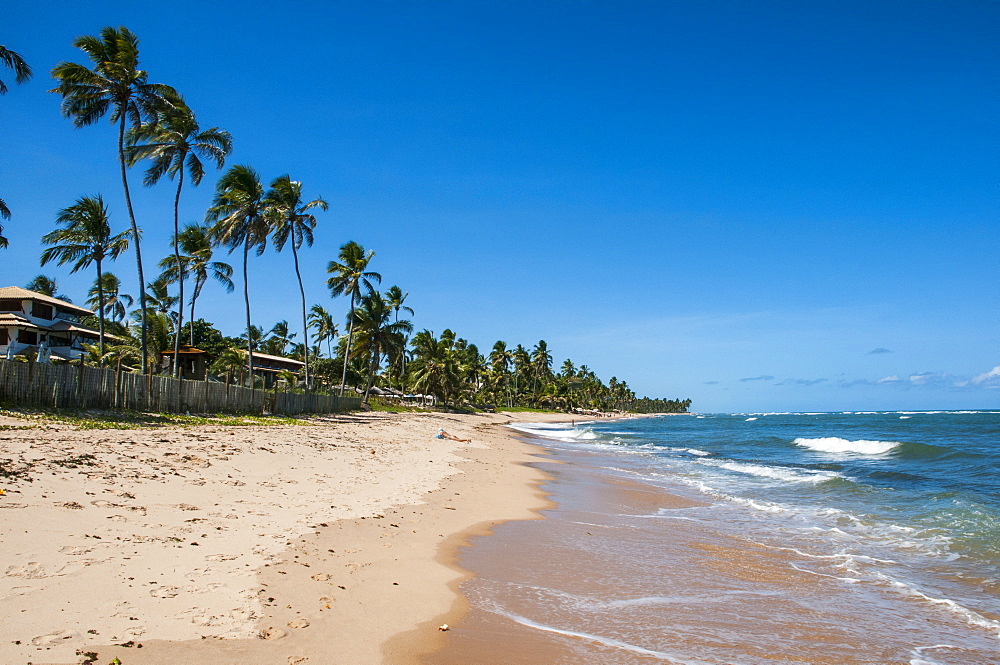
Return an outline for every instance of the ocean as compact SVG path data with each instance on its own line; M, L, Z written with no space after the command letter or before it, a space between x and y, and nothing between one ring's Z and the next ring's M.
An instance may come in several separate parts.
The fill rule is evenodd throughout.
M426 663L620 664L647 663L902 663L912 665L996 664L1000 659L1000 414L992 411L781 413L683 415L560 424L516 425L520 433L548 451L538 463L552 478L542 486L555 504L537 520L505 523L461 552L458 563L476 575L460 587L472 609L450 637L448 647Z

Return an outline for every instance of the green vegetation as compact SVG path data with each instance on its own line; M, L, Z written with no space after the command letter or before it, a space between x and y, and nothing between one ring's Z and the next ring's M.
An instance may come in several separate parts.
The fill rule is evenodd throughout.
M184 427L210 425L223 426L259 426L292 425L311 426L310 422L302 419L277 416L218 414L213 415L157 414L115 410L99 411L78 411L66 410L52 411L9 409L0 409L0 415L33 421L38 426L54 423L66 424L82 430L121 429L134 429L156 427Z
M529 347L496 341L487 355L451 330L414 332L413 323L399 314L415 314L399 285L380 293L381 273L371 270L376 253L354 241L345 242L327 266L329 295L350 300L341 322L322 303L308 307L298 253L312 246L317 212L328 210L325 199L305 197L303 185L286 174L273 179L266 189L258 172L248 164L231 166L220 175L204 223L179 227L179 203L185 181L198 186L206 174L204 160L222 169L232 149L232 137L218 126L202 130L194 112L174 87L152 82L139 65L139 39L125 27L104 27L97 36L82 36L73 42L89 59L88 65L62 61L52 69L63 115L80 128L107 117L117 130L119 167L130 229L116 233L110 229L108 210L100 196L84 197L60 213L56 221L67 226L45 234L42 262L72 263L74 271L96 264L97 278L87 303L96 309L99 341L81 361L120 370L159 371L162 355L172 355L171 374L179 376L181 340L206 352L208 372L217 380L272 390L361 393L372 409L389 410L430 407L454 410L623 411L687 411L690 400L640 398L617 376L604 383L590 368L565 360L557 370L545 339ZM298 289L301 329L279 320L270 328L253 324L250 291L251 255L260 256L270 247L278 251L290 246ZM160 276L145 282L139 231L129 188L128 168L145 164L144 185L153 186L165 176L177 182L172 203L173 224L169 255L159 260ZM211 280L233 292L233 266L213 259L217 250L240 253L245 319L244 333L238 338L224 336L210 321L195 318L195 303ZM201 424L265 424L246 418L211 418L119 413L97 416L89 413L64 417L84 428ZM130 244L136 252L139 308L128 313L136 299L122 291L120 280L104 268L103 261L114 261ZM0 47L0 62L13 69L19 83L31 73L17 54ZM302 376L280 362L261 371L254 354L292 358L304 365ZM55 279L37 276L39 290L55 293ZM0 200L0 215L10 216ZM278 298L279 282L270 292Z

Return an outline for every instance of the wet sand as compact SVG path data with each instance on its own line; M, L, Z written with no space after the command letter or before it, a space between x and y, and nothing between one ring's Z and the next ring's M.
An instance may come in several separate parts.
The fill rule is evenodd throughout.
M951 663L987 664L994 661L984 653L943 647L942 640L927 642L926 653L912 646L926 635L948 636L948 614L929 614L890 593L885 606L867 606L852 594L852 585L804 568L798 555L744 537L713 521L712 506L693 492L673 492L598 469L601 457L561 449L553 455L560 464L538 463L553 479L543 484L557 506L543 511L544 521L503 523L488 537L476 538L460 553L459 564L476 575L460 587L470 601L470 611L448 634L446 647L421 659L422 665L584 665L638 665L648 663L743 663L890 664L933 663L934 648Z

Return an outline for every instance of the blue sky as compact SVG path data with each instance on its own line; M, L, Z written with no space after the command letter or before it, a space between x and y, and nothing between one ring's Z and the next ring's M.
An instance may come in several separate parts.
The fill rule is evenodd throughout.
M980 408L1000 407L1000 293L997 268L997 69L1000 5L993 2L378 2L218 3L42 3L13 0L0 8L0 43L22 54L37 73L31 82L15 87L9 69L0 73L11 89L0 101L0 192L15 216L3 226L11 247L0 251L0 283L23 284L40 271L58 277L64 293L81 302L92 277L38 265L39 237L52 228L56 211L83 195L104 194L118 229L128 226L115 161L115 132L106 122L76 131L61 115L48 73L59 60L86 61L71 40L107 25L126 25L141 38L142 63L151 80L179 88L204 125L230 130L236 146L228 164L250 164L268 181L286 172L330 203L303 264L309 300L346 313L347 302L329 299L325 267L348 239L377 251L372 267L409 293L417 329L453 329L486 351L497 338L530 346L544 338L556 356L626 380L641 395L692 398L700 411ZM250 267L255 324L298 318L290 254L269 253ZM168 249L173 187L142 188L140 171L131 173L148 274ZM202 313L235 336L243 319L241 298L209 285L199 305ZM215 185L215 173L182 200L182 222L201 221ZM111 269L133 285L134 260L122 257Z

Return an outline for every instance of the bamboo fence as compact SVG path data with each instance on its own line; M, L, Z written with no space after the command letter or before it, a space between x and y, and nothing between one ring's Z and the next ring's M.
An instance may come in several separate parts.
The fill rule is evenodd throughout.
M116 409L160 413L265 413L291 415L309 413L332 413L360 408L361 399L311 393L294 393L275 390L266 391L211 381L180 380L169 377L74 365L62 365L0 360L0 403L39 408L102 409Z

